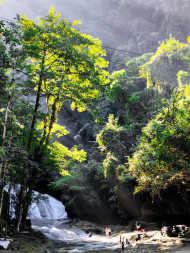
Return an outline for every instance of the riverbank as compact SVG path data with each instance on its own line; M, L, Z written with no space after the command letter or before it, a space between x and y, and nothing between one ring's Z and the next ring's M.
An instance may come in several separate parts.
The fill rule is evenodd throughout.
M0 252L3 253L47 253L51 253L52 247L53 247L53 243L45 236L39 231L36 232L31 229L30 231L24 231L17 235L15 235L9 238L7 238L8 242L10 239L10 243L7 249L3 249L4 242L3 237L0 241Z

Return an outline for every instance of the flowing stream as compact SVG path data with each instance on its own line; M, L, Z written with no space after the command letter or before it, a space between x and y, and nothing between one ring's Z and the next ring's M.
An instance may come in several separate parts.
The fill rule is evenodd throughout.
M54 249L50 252L54 253L61 252L79 253L86 252L92 253L99 252L121 252L117 239L116 239L102 235L92 234L91 238L87 233L81 229L75 227L75 222L69 219L68 219L66 211L64 206L61 202L54 198L48 195L42 195L46 198L40 200L36 203L32 204L30 209L29 216L32 222L32 228L36 231L40 230L43 234L49 238L54 244Z

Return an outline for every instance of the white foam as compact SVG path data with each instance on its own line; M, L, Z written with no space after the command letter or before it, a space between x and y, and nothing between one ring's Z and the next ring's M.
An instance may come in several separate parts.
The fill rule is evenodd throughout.
M60 201L55 198L51 196L46 194L42 194L40 199L36 202L32 203L32 204L29 209L28 218L33 219L66 219L67 217L67 213L64 206ZM34 196L38 196L39 193L35 191L34 192Z

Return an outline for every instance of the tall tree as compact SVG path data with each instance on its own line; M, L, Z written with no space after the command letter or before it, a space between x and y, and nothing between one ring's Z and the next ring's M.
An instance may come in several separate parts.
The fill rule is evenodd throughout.
M47 146L54 125L57 119L57 114L61 106L64 101L70 101L72 109L77 108L81 111L87 108L92 109L93 105L93 100L98 98L101 94L106 83L106 77L107 73L104 69L108 64L101 56L105 56L105 52L101 47L101 42L85 34L80 33L78 29L72 28L80 22L68 22L64 19L59 21L60 16L52 7L48 15L43 18L39 18L39 23L37 24L32 20L30 20L23 16L18 20L21 25L21 30L23 37L24 50L28 56L28 60L33 64L26 68L29 77L28 81L35 91L35 97L34 108L27 146L28 155L31 156L31 153L36 153L35 156L38 156L42 146ZM36 125L41 118L40 111L40 100L42 96L46 97L46 101L48 109L43 121L44 125L42 137L38 136L41 140L40 145L37 146L35 135L37 130ZM21 185L20 200L18 207L18 221L16 230L19 231L21 220L23 213L23 203L25 198L28 185L28 175L26 172L23 176L23 181ZM29 188L31 193L32 187ZM26 168L29 166L26 163Z
M25 75L23 70L26 66L25 61L26 56L22 49L21 40L21 36L19 32L19 28L15 24L11 23L6 23L1 20L0 33L0 56L1 66L0 64L1 90L0 94L1 100L1 114L2 124L1 126L2 134L0 138L1 144L1 179L0 202L0 214L2 210L2 208L4 187L6 183L6 176L9 170L7 166L9 158L10 148L12 145L12 140L17 134L17 129L16 125L19 126L19 121L14 114L13 109L13 105L20 97L24 95L26 90L21 80L23 78L23 74Z

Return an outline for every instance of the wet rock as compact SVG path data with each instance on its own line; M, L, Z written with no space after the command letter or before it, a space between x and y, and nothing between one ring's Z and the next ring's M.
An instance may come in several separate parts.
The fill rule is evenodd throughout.
M129 231L134 231L136 228L136 221L135 220L131 220L128 225L127 227Z
M85 231L86 233L90 233L103 234L104 232L104 228L99 226L96 224L91 222L85 221L77 221L75 224L76 227L81 229Z
M190 228L188 228L185 233L185 237L188 238L190 238Z

